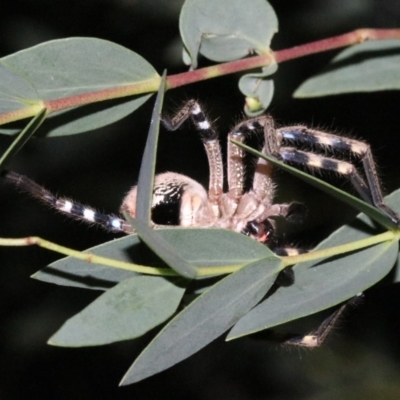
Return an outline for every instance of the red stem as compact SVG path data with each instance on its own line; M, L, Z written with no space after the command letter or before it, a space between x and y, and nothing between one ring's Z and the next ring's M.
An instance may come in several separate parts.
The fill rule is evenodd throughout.
M168 76L166 87L170 89L219 76L240 72L270 65L274 61L279 63L313 54L344 47L370 40L400 39L400 29L360 29L349 33L305 44L259 56L251 57L231 62L219 64L196 70ZM43 102L43 106L51 113L56 111L115 98L146 93L151 93L157 91L159 82L156 78L148 81L94 92L90 92L65 98L56 99ZM0 124L14 121L36 115L41 108L39 104L6 113L0 114Z
M306 56L312 54L323 52L360 43L369 40L400 39L400 29L360 29L349 33L313 42L274 52L272 54L257 56L217 65L192 71L169 76L167 79L167 87L169 89L196 82L216 76L224 75L269 65L273 58L278 63Z

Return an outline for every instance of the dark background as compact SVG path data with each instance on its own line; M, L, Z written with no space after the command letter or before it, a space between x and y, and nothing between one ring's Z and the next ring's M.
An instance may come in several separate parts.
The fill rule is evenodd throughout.
M0 277L0 399L9 400L35 398L44 399L206 399L400 399L400 317L398 313L400 298L398 285L380 285L367 291L363 305L347 314L340 325L322 348L311 351L283 348L265 341L247 338L225 344L222 337L192 357L169 370L132 386L117 389L118 381L152 335L136 341L96 348L66 349L47 346L46 341L65 320L75 314L97 296L98 292L54 286L29 279L31 274L60 257L54 252L33 248L1 248ZM178 20L181 1L131 0L69 0L7 0L2 3L0 18L0 57L47 40L76 36L92 36L110 40L134 50L150 62L161 73L165 67L172 73L181 72ZM30 177L53 191L109 212L116 212L123 195L136 181L152 106L151 100L137 112L118 122L97 131L61 138L32 140L16 157L11 168ZM306 100L293 100L290 95L304 79L318 72L335 53L331 52L281 64L275 78L276 92L270 111L280 124L305 123L367 139L372 144L387 194L400 186L400 168L398 160L400 121L399 104L400 94L394 91L328 97ZM272 4L280 21L280 31L273 40L273 49L277 50L347 32L360 27L400 27L400 0L306 0L299 2L273 0ZM47 208L9 185L0 182L1 237L39 236L69 247L83 249L113 238L111 234L69 219ZM288 228L287 237L305 246L313 245L356 213L282 173L277 173L281 198L302 200L310 210L307 223L300 227ZM192 85L167 93L165 104L172 111L186 99L194 97L205 103L220 130L223 140L228 130L242 115L243 99L237 88L237 76L230 76ZM172 170L187 174L202 182L207 183L207 164L198 138L184 129L174 133L161 133L157 171ZM324 313L299 321L296 328L305 333L325 317ZM4 149L10 144L10 137L0 137L0 149Z

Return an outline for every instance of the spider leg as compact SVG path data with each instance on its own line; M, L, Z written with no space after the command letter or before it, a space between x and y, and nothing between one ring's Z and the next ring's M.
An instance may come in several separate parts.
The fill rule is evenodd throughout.
M2 171L2 177L13 183L18 187L25 191L59 211L63 213L81 220L99 225L108 230L113 231L129 233L133 232L132 227L124 220L116 216L101 213L91 208L63 197L58 197L46 189L25 176L19 174L11 171Z
M209 200L212 206L215 216L219 217L219 209L218 205L223 191L223 178L224 180L223 166L221 150L217 132L213 128L211 123L207 119L198 102L194 100L189 100L173 119L163 116L161 120L167 130L174 131L180 127L187 119L191 119L197 130L199 130L201 138L207 154L210 172L209 189Z
M321 131L313 130L303 126L293 126L281 128L277 130L277 135L287 142L296 142L312 146L324 150L344 152L361 160L367 180L366 182L352 163L304 151L294 149L293 147L281 147L277 154L272 154L281 158L285 161L300 165L305 165L316 169L336 172L343 176L347 176L361 197L367 202L377 207L390 217L393 222L400 226L400 217L388 206L384 202L380 183L370 147L367 143L331 134Z
M236 212L250 220L254 220L261 223L266 219L272 216L280 216L294 220L296 219L295 214L299 214L304 211L304 207L299 207L299 203L281 204L273 204L275 192L275 184L272 176L273 172L273 166L266 160L259 158L255 170L252 190L242 196ZM231 198L240 198L243 192L244 179L245 171L243 162L245 151L232 143L230 139L243 142L248 135L253 134L257 131L264 131L264 144L262 152L269 154L278 154L281 145L282 137L275 128L273 119L268 115L262 116L243 121L235 126L228 136L228 176L229 194ZM247 210L252 210L252 214L248 215Z
M317 330L314 331L309 334L302 336L298 336L298 335L284 341L283 344L287 344L292 345L303 347L313 348L321 346L333 329L337 324L344 312L347 311L348 307L355 306L363 295L364 294L360 293L341 305L337 310L324 320Z

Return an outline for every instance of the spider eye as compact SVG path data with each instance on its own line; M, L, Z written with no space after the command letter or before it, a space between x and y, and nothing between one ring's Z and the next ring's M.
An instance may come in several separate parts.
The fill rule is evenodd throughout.
M254 239L262 243L265 243L270 240L274 232L274 229L270 221L267 218L267 220L260 222L255 221L255 220L247 222L246 226L242 229L241 233Z

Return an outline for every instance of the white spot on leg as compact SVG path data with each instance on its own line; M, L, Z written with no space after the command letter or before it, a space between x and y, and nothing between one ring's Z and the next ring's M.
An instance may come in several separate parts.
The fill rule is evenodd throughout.
M200 107L196 102L196 104L192 111L192 114L196 115L200 113L201 111Z
M311 167L320 168L322 167L322 158L314 155L309 154L308 156L307 165Z
M205 120L206 121L199 122L198 124L200 129L205 130L209 129L210 127L210 126L209 122Z
M354 166L351 164L344 162L338 162L337 167L337 171L339 174L346 175L350 175L354 170Z
M63 204L58 208L62 211L69 213L71 213L72 207L73 207L73 203L72 202L68 200L64 200L64 204Z
M121 227L122 221L116 218L115 218L110 221L111 222L111 226L116 229L121 229Z
M319 145L324 146L330 146L334 147L335 143L337 139L336 138L332 138L325 136L322 135L320 136L314 134L313 136L314 136Z
M95 221L95 212L93 210L86 208L85 208L83 213L83 217L87 220L93 222Z

